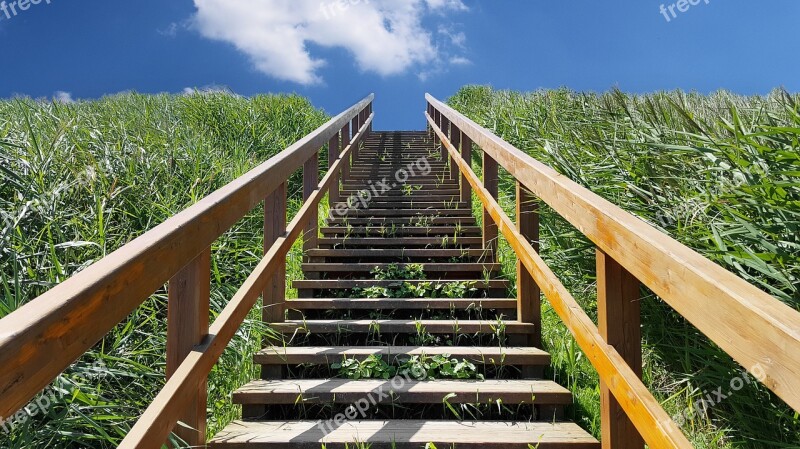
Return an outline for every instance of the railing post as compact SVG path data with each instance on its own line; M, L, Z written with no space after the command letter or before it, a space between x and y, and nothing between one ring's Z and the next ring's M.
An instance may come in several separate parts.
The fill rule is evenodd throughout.
M441 115L439 111L435 109L434 110L432 117L437 127L441 127ZM438 134L434 131L433 136L433 141L434 145L440 144Z
M303 167L303 201L308 200L319 186L319 152L315 152L305 163ZM313 214L305 228L303 242L303 248L304 260L307 262L311 261L306 254L309 250L317 248L318 244L319 220L319 214Z
M351 126L351 136L350 143L354 142L355 137L358 133L360 128L359 117L358 114L352 119ZM351 152L352 156L353 164L358 157L358 148L355 144Z
M346 184L350 175L350 171L352 155L352 151L346 159L342 161L342 173L341 171L342 184ZM341 131L342 140L341 147L342 152L351 142L350 127L350 123L345 124Z
M471 168L472 165L472 160L473 144L471 138L464 133L461 133L461 156ZM466 175L462 175L461 180L461 191L460 200L462 203L466 203L468 209L472 210L472 189L470 184Z
M443 115L441 115L440 120L440 127L443 133L444 139L450 139L449 120ZM442 161L446 164L448 164L449 158L449 153L444 145L442 145L441 150L441 155Z
M196 345L200 344L209 331L211 252L209 247L199 255L174 276L170 279L168 288L167 351L166 357L167 361L166 374L168 380L175 373L180 365ZM193 395L191 402L178 418L185 426L179 424L173 432L192 447L206 447L207 395L207 383L204 379L197 387Z
M329 163L328 167L330 169L340 156L341 132L338 132L330 138L328 146ZM340 201L340 176L337 176L337 179L333 182L329 192L329 206L332 211Z
M498 240L498 229L496 224L485 206L483 208L482 232L483 238L483 246L484 250L491 250L492 254L492 259L496 261L496 256ZM498 187L499 169L496 161L484 151L483 154L483 181L485 189L491 194L493 198L498 199Z
M264 253L268 251L278 238L286 234L287 218L287 183L283 182L265 199L264 215ZM275 256L281 258L277 265L277 269L268 281L263 292L262 311L262 320L266 323L276 323L283 322L285 318L286 256L280 254ZM261 379L274 379L280 377L281 367L265 365L261 367Z
M541 291L528 271L521 262L517 260L518 320L524 323L531 323L535 325L535 330L533 334L529 334L527 344L537 348L542 348L541 333ZM521 183L517 182L516 189L516 206L517 228L521 235L532 244L535 251L539 252L540 246L539 242L540 222L538 201Z
M451 129L450 138L453 145L456 150L460 152L461 139L462 133L456 126L451 124ZM456 181L460 172L457 164L454 158L451 156L448 158L450 166L450 181Z
M597 265L597 283L598 293L597 297L599 330L609 345L613 346L635 373L641 378L642 374L641 326L640 303L641 297L640 282L622 266L599 249L596 253ZM645 446L642 438L616 399L610 392L606 384L601 381L601 418L602 448L607 449L641 449Z

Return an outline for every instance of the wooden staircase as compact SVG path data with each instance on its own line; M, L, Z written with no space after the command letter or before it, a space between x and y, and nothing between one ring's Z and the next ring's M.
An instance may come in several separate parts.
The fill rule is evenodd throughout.
M500 268L492 245L486 243L473 215L471 198L463 198L459 182L431 135L424 132L378 132L367 136L342 180L340 199L371 197L368 202L355 201L343 214L332 213L314 247L307 250L303 268L305 279L292 281L301 299L286 301L287 320L270 324L285 337L264 348L254 359L263 366L263 376L233 393L234 402L243 406L243 420L232 423L210 442L212 448L305 448L362 447L425 448L429 442L440 448L598 448L599 443L577 425L563 421L563 408L573 402L569 390L540 376L550 361L548 353L527 344L539 330L540 323L518 321L516 299L508 298L509 282L499 277ZM392 366L415 357L436 357L471 363L485 377L462 380L409 376L354 380L337 377L332 365L348 360L362 361L376 356ZM429 294L453 285L465 295L433 295L441 297L363 297L365 289L384 288L393 296L401 286L423 286ZM417 278L376 279L374 271L404 273L414 266Z

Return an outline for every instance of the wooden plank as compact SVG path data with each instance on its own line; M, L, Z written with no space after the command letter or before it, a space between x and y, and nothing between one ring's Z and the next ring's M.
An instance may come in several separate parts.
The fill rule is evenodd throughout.
M303 200L306 201L317 191L319 182L319 170L318 153L314 153L305 163L303 169ZM311 215L305 229L303 239L303 246L304 260L307 262L311 259L306 255L309 250L317 247L318 243L319 213Z
M349 228L341 227L335 228L327 227L322 229L322 233L325 237L346 235L350 237L355 236L371 236L375 237L392 236L442 236L481 237L480 228L476 227L466 227L459 229L455 227L396 227L381 225L376 226L354 226Z
M453 445L460 449L529 449L533 447L540 449L599 449L599 443L579 426L569 423L534 422L520 423L501 422L437 421L398 420L394 421L346 421L340 424L332 424L330 430L318 421L255 422L235 421L223 430L210 444L210 448L282 449L287 447L286 442L291 442L291 447L298 449L319 449L323 443L329 447L355 447L363 443L374 449L420 449L430 443L441 448L449 448Z
M641 380L617 351L607 344L594 323L534 249L530 242L522 236L489 191L483 187L481 181L466 163L459 157L458 162L462 171L468 178L477 196L496 222L499 228L525 267L542 290L556 312L575 338L579 346L587 355L601 378L608 386L649 446L655 448L675 448L688 449L693 448L680 429L663 409ZM443 142L450 152L457 152L448 142Z
M401 404L442 404L444 397L450 404L479 404L500 401L504 404L530 404L567 405L572 403L572 395L568 390L552 381L540 380L442 380L422 381L397 378L393 379L364 379L360 380L338 379L299 379L266 381L262 380L252 381L233 393L233 403L247 405L280 404L290 405L299 404L347 404L356 402L372 394L386 393L386 402Z
M275 273L281 260L280 255L285 256L295 241L302 233L311 213L316 213L324 192L330 187L341 167L341 161L337 161L323 179L317 192L304 203L288 227L286 234L277 240L217 318L210 328L209 335L202 344L195 347L123 440L117 449L147 449L161 446L176 423L179 412L191 398L202 379L206 378L218 359L240 327L266 286L268 279ZM352 146L348 146L342 154L345 159L352 150ZM370 117L366 123L370 123L374 117Z
M304 333L302 332L323 333L346 331L357 333L417 333L420 325L427 332L433 334L450 334L454 333L479 334L494 334L498 325L497 320L359 320L289 320L282 323L275 323L271 326L275 331L285 334ZM504 322L506 334L527 334L535 331L535 327L531 324L508 320Z
M423 272L450 272L454 273L463 272L496 272L500 271L500 264L494 263L427 263L419 264L397 263L357 263L353 264L331 263L309 263L302 266L303 271L324 272L333 273L344 272L348 273L353 272L370 272L376 269L383 269L394 267L405 269L412 265L416 266L420 265Z
M306 363L325 364L339 362L345 359L363 360L370 356L378 355L393 364L396 360L406 360L412 356L425 357L431 357L441 355L485 365L511 365L546 366L550 364L550 355L544 351L536 348L494 347L406 347L402 346L360 347L300 347L272 346L259 351L254 358L254 362L258 364L302 364Z
M483 185L486 190L493 198L498 199L498 194L499 174L497 162L485 152L483 154ZM483 247L496 252L498 244L498 229L490 213L484 207L482 224L483 228Z
M382 287L387 288L398 287L406 283L413 285L417 285L421 283L427 283L433 286L450 284L455 283L468 283L471 288L480 289L506 289L511 285L509 280L492 280L488 281L475 279L471 280L429 279L420 280L416 279L402 280L349 279L345 280L341 279L333 280L292 280L293 287L297 289L346 289L359 288Z
M342 258L384 258L389 257L394 258L398 257L431 258L445 258L458 257L481 258L485 260L491 260L491 254L482 249L415 249L323 249L313 250L308 253L313 257Z
M374 99L371 95L266 162L116 251L0 320L0 404L0 416L11 416L112 329L191 260L203 251L277 187L335 133L338 127Z
M461 245L480 245L483 240L479 237L460 237L456 238L452 237L416 237L394 238L379 238L367 237L361 238L357 237L347 238L320 238L318 241L320 246L342 245L347 247L364 246L376 247L404 245L409 246L413 245L418 246L451 247Z
M461 141L461 157L471 165L472 160L473 144L469 136L463 133L459 130ZM472 190L469 182L463 174L461 176L461 190L460 195L461 201L469 204L468 208L472 209Z
M330 138L328 145L329 163L329 169L333 166L334 162L339 159L339 154L341 146L341 131ZM335 205L340 201L340 188L341 180L338 179L333 182L329 192L329 206L335 209Z
M179 367L195 346L201 343L208 333L209 329L211 258L211 250L209 247L171 278L168 289L168 301L166 373L167 380L173 376ZM178 420L184 424L175 427L174 432L189 445L196 446L206 444L207 381L203 379L198 384L193 396L179 414Z
M457 165L452 157L448 157L449 166L448 164L449 179L454 182L460 178L460 172ZM454 125L451 128L451 141L455 148L461 148L461 137L462 135L459 129Z
M268 277L262 296L262 321L267 323L285 320L286 274L286 254L277 254L277 267L272 275ZM286 233L287 217L287 183L283 183L271 194L265 199L264 242L264 253L268 255L270 248ZM277 370L262 366L260 375L262 379L279 377Z
M528 343L535 347L541 347L541 290L520 261L518 259L517 266L518 320L531 323L538 325L539 332L533 335ZM537 200L521 184L517 182L516 197L516 206L517 228L520 234L531 243L535 251L539 252L539 210Z
M455 310L471 308L492 309L513 309L517 302L513 299L480 298L470 299L448 298L403 298L399 299L381 298L377 299L363 298L317 298L313 299L300 299L288 301L287 306L293 310L393 310L398 309L415 310L420 309L443 310Z
M642 375L642 349L640 300L641 301L640 282L615 261L598 249L596 257L597 263L597 287L598 327L606 342L614 347L632 369L640 379ZM611 393L607 384L602 379L600 383L601 395L601 410L602 444L604 449L644 449L644 442L639 433L616 399Z
M617 261L748 370L756 369L765 376L763 383L796 410L800 412L800 389L796 388L800 378L800 358L793 356L800 353L800 313L639 219L531 157L429 95L429 101L444 112L466 133L520 182L593 241L598 247Z

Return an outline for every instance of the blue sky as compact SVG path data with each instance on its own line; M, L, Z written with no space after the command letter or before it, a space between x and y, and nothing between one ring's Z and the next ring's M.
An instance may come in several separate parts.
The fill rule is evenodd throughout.
M502 89L530 90L565 86L577 90L603 91L613 87L636 93L678 88L708 92L722 88L745 94L766 93L778 86L800 92L800 1L702 0L682 13L672 0L560 1L518 0L343 0L346 10L337 9L337 0L45 0L22 11L15 2L15 16L10 9L13 0L5 0L8 15L0 10L0 98L16 95L88 99L131 89L143 93L180 92L192 87L225 86L242 95L272 92L293 92L309 97L315 105L335 114L369 92L376 92L377 129L422 129L425 91L444 99L466 84L488 84Z

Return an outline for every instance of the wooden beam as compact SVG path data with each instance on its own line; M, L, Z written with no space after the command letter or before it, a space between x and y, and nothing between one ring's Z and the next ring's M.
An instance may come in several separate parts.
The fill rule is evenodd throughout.
M170 379L195 346L201 343L208 334L209 328L211 253L210 248L207 248L169 280L168 301L166 375ZM192 447L198 447L206 444L207 396L207 379L201 379L185 407L179 413L178 420L184 424L175 426L174 433Z
M471 167L472 161L473 144L471 139L466 134L460 133L461 139L461 156ZM467 177L462 174L461 178L460 197L462 203L468 204L468 208L472 209L472 190Z
M0 416L11 416L132 312L190 261L203 251L282 183L347 122L375 98L370 95L277 155L207 197L3 318L0 322L0 403Z
M449 174L449 179L452 181L456 181L459 177L460 173L457 165L455 161L452 157L448 157L449 167L448 166ZM456 149L461 149L461 132L457 127L453 126L451 129L451 140Z
M341 177L342 185L350 178L350 174L351 164L352 155L348 155L342 162ZM346 123L341 130L342 140L342 148L345 148L351 145L350 124Z
M614 347L640 379L642 375L641 322L640 307L641 295L640 290L641 286L640 282L615 261L597 249L597 300L599 329L606 342ZM604 449L644 449L644 442L639 433L616 399L611 393L607 384L601 380L601 411L602 445Z
M303 173L303 200L306 201L315 193L318 188L319 180L319 168L318 153L316 153L304 164ZM303 240L303 255L304 261L309 262L310 258L306 255L309 250L318 248L319 213L310 217L305 230Z
M483 152L483 186L490 194L494 199L498 198L498 190L499 172L497 162L485 152ZM491 215L484 206L482 223L483 231L483 249L492 250L493 257L497 258L496 255L498 244L498 229Z
M542 348L541 317L541 291L534 280L521 262L517 260L518 321L535 324L537 328L536 333L530 336L529 345L538 348ZM520 234L531 244L535 251L539 253L539 213L538 200L533 196L518 182L516 190L516 208L517 228Z
M795 356L800 353L800 313L667 235L524 153L428 94L425 98L451 119L465 133L535 195L584 234L599 248L614 259L742 365L793 408L800 412L800 358Z
M595 324L527 240L519 232L492 195L483 185L481 181L463 159L458 157L457 161L463 174L467 176L476 194L490 215L496 220L499 230L504 235L522 263L542 290L553 308L598 372L599 377L604 381L651 448L669 448L692 449L691 445L682 432L615 348L607 344ZM458 154L450 142L443 140L443 144L454 157ZM435 126L435 131L443 138L442 131Z
M334 135L329 141L328 147L329 161L329 170L338 159L341 146L341 132ZM340 189L341 179L336 179L332 185L329 192L329 206L332 210L340 200Z

